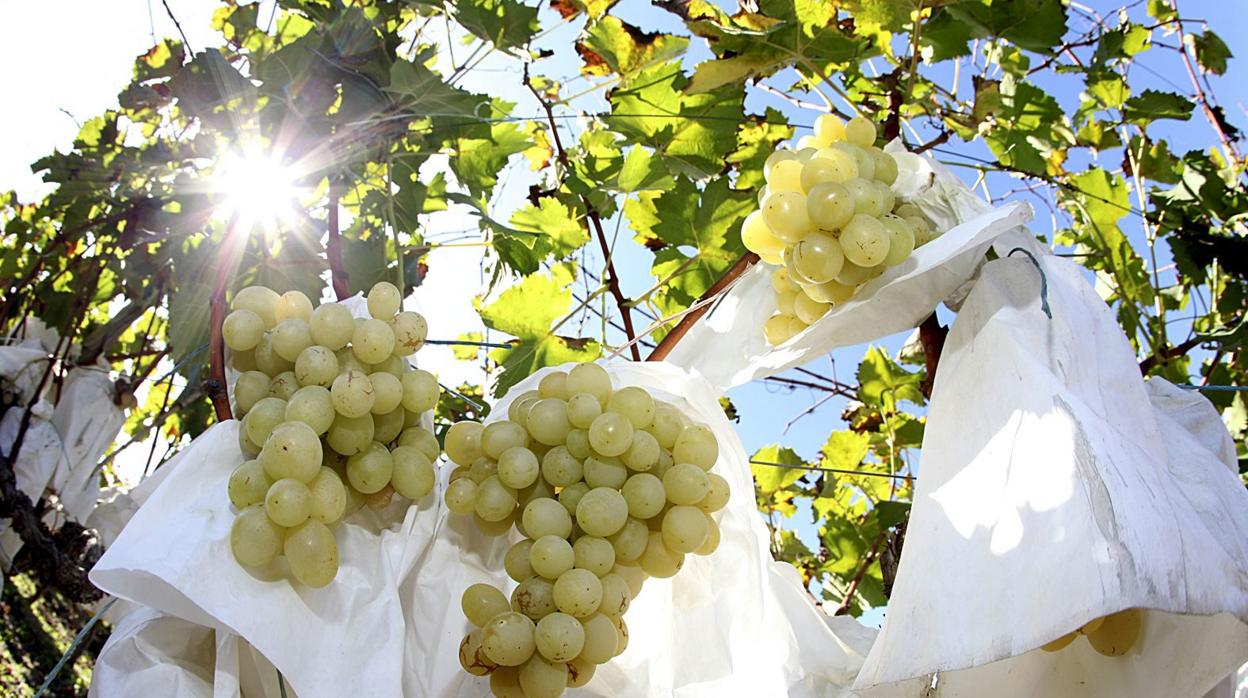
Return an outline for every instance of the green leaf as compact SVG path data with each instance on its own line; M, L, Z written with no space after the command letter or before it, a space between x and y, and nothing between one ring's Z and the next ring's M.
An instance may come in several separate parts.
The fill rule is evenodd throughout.
M763 172L766 159L776 148L780 142L792 138L795 129L787 124L784 114L769 106L763 115L747 115L737 131L737 148L726 157L727 162L734 165L737 171L737 178L734 184L734 188L747 191L761 187L765 184Z
M588 241L588 233L580 219L581 212L571 209L552 195L540 198L538 207L528 203L513 214L509 227L489 221L496 233L494 244L504 262L510 267L522 274L531 274L537 270L540 263L553 255L557 259L563 259Z
M688 91L695 94L709 91L728 84L741 82L750 77L767 73L776 66L774 57L745 55L721 59L708 60L698 64L688 87Z
M604 76L613 73L620 75L626 85L631 76L654 65L665 63L684 54L688 46L688 38L666 34L645 32L612 16L605 16L589 26L583 39L575 45L584 63L583 70L587 74Z
M821 450L822 458L819 466L844 470L857 470L870 449L870 437L866 434L853 431L833 431Z
M531 7L514 0L456 0L452 4L454 11L455 19L467 30L478 37L494 44L498 49L507 50L527 45L540 27L537 17L538 11L537 7Z
M878 406L890 411L895 409L899 402L906 400L918 405L924 404L925 400L920 389L921 373L910 373L893 361L882 348L871 346L858 368L858 395L860 400L869 405Z
M1194 105L1190 100L1180 95L1173 93L1148 89L1137 96L1129 99L1125 102L1123 110L1124 118L1128 121L1144 124L1161 119L1171 119L1185 121L1190 119Z
M500 397L517 383L542 368L572 362L591 362L602 356L602 346L593 339L575 338L552 335L535 340L528 339L520 341L513 349L496 349L490 352L490 358L502 365L503 371L498 377L494 392L495 396Z
M451 167L460 183L467 187L475 196L488 196L497 182L498 174L512 156L523 152L532 145L532 141L515 123L503 123L491 124L488 137L460 137L455 142L456 156L450 159Z
M488 98L468 92L446 84L440 77L421 64L399 59L395 61L390 70L390 83L385 89L400 106L420 116L463 117L482 118L488 116Z
M883 528L890 528L898 526L908 518L911 508L911 504L907 502L891 501L879 501L873 509L879 524Z
M762 465L752 462L750 466L758 490L765 495L770 495L795 483L803 477L808 471L771 465ZM751 457L751 461L760 461L788 466L803 466L807 464L791 449L774 443L755 452Z
M1040 52L1046 52L1062 43L1062 38L1067 30L1067 13L1064 4L1059 0L964 0L946 6L945 11L967 24L976 38L995 37L1003 38L1025 49Z
M930 64L970 54L969 42L975 38L974 31L971 25L942 8L938 8L933 11L930 19L921 26L920 43L923 48L923 57Z
M649 150L640 146L635 146L629 149L618 175L618 191L625 193L631 193L644 190L664 189L674 185L674 179L655 163Z
M503 291L493 303L480 309L482 320L487 327L524 339L534 339L548 335L552 324L570 310L572 295L569 288L574 278L572 270L567 265L555 265L549 274L536 274L528 275L515 285Z
M1210 29L1201 34L1189 35L1198 63L1203 71L1213 73L1217 75L1222 75L1226 72L1228 60L1234 56L1229 48L1220 37Z
M1103 108L1117 108L1123 105L1130 95L1130 89L1120 75L1109 71L1088 74L1087 82L1088 92Z
M1050 94L1027 82L1016 79L1012 74L1005 74L1000 84L999 89L1001 107L998 111L997 124L984 135L984 139L1002 164L1029 172L1042 173L1047 172L1047 152L1042 152L1040 148L1045 144L1053 144L1053 126L1062 122L1063 113L1059 104Z
M581 13L585 13L591 20L598 19L613 7L619 0L550 0L550 6L564 19L570 19Z

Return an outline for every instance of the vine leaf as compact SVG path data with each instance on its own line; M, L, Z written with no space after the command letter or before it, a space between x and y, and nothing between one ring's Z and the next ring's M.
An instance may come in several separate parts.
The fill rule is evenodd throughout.
M1162 119L1170 119L1184 121L1190 119L1194 105L1189 99L1174 93L1150 89L1143 92L1139 95L1126 100L1123 111L1123 115L1126 120L1141 124L1145 124Z
M685 53L689 43L687 38L666 34L645 32L613 16L604 16L587 28L585 35L575 46L583 61L582 72L589 75L602 76L618 74L625 85L630 78L648 67L677 59Z
M1189 35L1196 57L1197 61L1203 71L1223 76L1227 68L1228 60L1234 56L1229 48L1221 38L1210 29L1201 34Z
M505 51L524 46L531 40L539 28L537 7L528 6L516 0L457 0L452 3L456 20L469 32Z
M1067 10L1060 0L962 0L945 6L945 10L952 16L962 21L970 28L973 38L1001 37L1022 48L1038 52L1046 52L1061 44L1067 29Z
M588 233L580 219L581 213L551 195L539 199L539 205L527 204L513 214L509 226L503 226L492 220L486 219L488 225L495 231L494 246L504 264L521 274L532 274L538 270L540 263L553 255L557 259L563 259L588 241Z
M907 371L891 359L882 348L871 346L859 366L857 376L859 384L858 397L864 403L894 412L898 403L905 400L921 406L925 401L920 389L921 373Z

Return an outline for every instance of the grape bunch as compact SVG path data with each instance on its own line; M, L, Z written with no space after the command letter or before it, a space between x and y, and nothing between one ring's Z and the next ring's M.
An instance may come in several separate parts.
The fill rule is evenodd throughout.
M1125 655L1137 642L1142 631L1143 613L1141 609L1133 608L1092 620L1079 628L1042 646L1045 652L1057 652L1069 645L1080 636L1085 636L1094 650L1103 656L1114 657Z
M779 311L764 323L764 338L773 346L782 344L823 316L830 308L851 298L861 285L907 259L913 250L938 236L916 206L898 201L891 188L899 173L895 158L876 147L876 125L861 116L845 122L828 113L817 118L813 135L800 138L797 150L777 149L765 162L766 185L759 192L760 208L744 220L741 234L744 245L767 263L779 267L771 274Z
M537 390L521 394L509 405L508 419L490 423L458 422L447 431L446 454L458 467L452 472L444 500L450 512L473 516L479 529L491 536L505 535L514 525L525 538L508 549L503 563L509 577L519 584L509 597L489 584L474 584L463 593L461 607L474 629L462 640L459 657L464 670L476 676L489 675L492 693L500 698L551 698L591 680L596 667L624 651L629 639L623 616L646 577L668 578L680 571L687 554L709 555L720 543L720 531L712 515L728 504L729 482L711 470L718 458L718 443L712 432L640 387L613 388L611 378L599 364L583 364L542 377Z
M231 365L241 373L232 389L236 413L240 417L239 448L249 458L229 476L228 497L238 512L231 531L231 551L239 564L253 568L268 566L283 556L295 580L313 587L324 587L336 577L339 555L331 528L364 506L382 511L395 495L414 500L428 495L435 483L434 463L441 453L436 436L420 426L421 415L436 406L441 388L432 373L410 367L406 359L425 344L427 321L416 312L400 311L401 294L394 285L381 281L367 295L368 318L356 318L340 303L324 303L315 308L305 294L295 290L281 294L255 285L238 291L222 327L224 343L232 350Z

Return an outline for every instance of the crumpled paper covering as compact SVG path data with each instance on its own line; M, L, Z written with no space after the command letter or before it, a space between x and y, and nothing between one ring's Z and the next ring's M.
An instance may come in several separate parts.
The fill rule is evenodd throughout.
M728 479L733 495L719 517L723 537L718 551L707 557L688 555L684 568L670 580L649 579L624 617L631 635L627 651L596 670L593 680L584 688L568 690L566 696L614 698L758 696L833 697L845 695L862 661L860 635L856 621L852 641L844 641L811 602L792 566L771 560L766 529L756 510L748 456L718 403L718 394L702 376L664 363L604 363L616 386L641 385L712 429L720 444L720 458L713 471ZM457 646L470 627L457 606L462 589L473 580L503 584L508 594L514 587L502 571L502 556L509 543L469 532L470 518L444 514L433 548L444 556L427 560L414 575L419 589L442 594L446 610L421 605L413 624L440 623L443 631L434 644L409 645L410 696L487 696L487 680L464 675L457 662ZM571 366L543 369L514 387L492 410L494 418L504 418L512 398L536 386L545 374ZM468 547L460 553L463 569L448 568L456 554L450 542ZM462 577L452 585L439 585L442 576Z
M109 446L116 438L125 420L125 413L114 401L114 385L106 368L95 366L80 366L70 370L63 384L51 422L62 440L63 456L52 478L51 488L57 492L66 515L78 522L86 521L99 498L99 464Z
M1211 404L1160 379L1141 380L1133 351L1111 314L1073 263L1044 254L1036 257L1047 281L1052 320L1040 310L1041 277L1031 259L1020 255L987 263L946 340L929 409L918 482L903 555L885 624L854 687L867 696L1128 696L1142 698L1202 695L1248 658L1248 496L1235 471L1225 429ZM1095 618L1132 607L1146 608L1142 639L1122 658L1104 658L1081 638L1057 653L1036 648Z
M698 370L714 385L727 389L804 364L837 348L859 344L913 328L968 281L982 265L984 254L995 237L1025 224L1033 217L1029 204L1012 203L993 209L973 194L960 179L929 158L901 151L898 180L893 185L894 192L918 206L944 235L916 249L910 258L867 283L853 298L833 308L816 323L778 347L769 346L763 335L764 322L778 310L770 276L776 267L759 261L744 274L667 356L669 363ZM894 144L888 150L897 151L901 146Z

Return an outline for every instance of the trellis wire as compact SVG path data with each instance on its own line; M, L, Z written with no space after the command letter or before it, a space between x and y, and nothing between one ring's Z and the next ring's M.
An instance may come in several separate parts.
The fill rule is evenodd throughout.
M1183 384L1178 384L1177 387L1189 390L1224 392L1241 392L1248 391L1248 386L1216 385L1205 385Z
M869 471L846 469L830 468L817 466L801 465L792 465L751 459L749 463L754 464L781 468L821 472L828 472L841 474L858 475L894 479L903 479L908 480L917 478L913 475L901 475L886 473L880 473Z
M498 343L460 340L438 340L426 339L425 343L431 345L466 346L470 346L507 349L514 348L514 345L507 343Z
M487 406L479 402L474 399L455 390L446 385L439 382L440 387L447 392L463 400L472 406L476 408L479 414L483 414L488 410Z
M41 698L46 692L89 633L105 612L111 608L119 599L115 597L100 608L77 634L74 640L54 666L35 694L35 698Z

